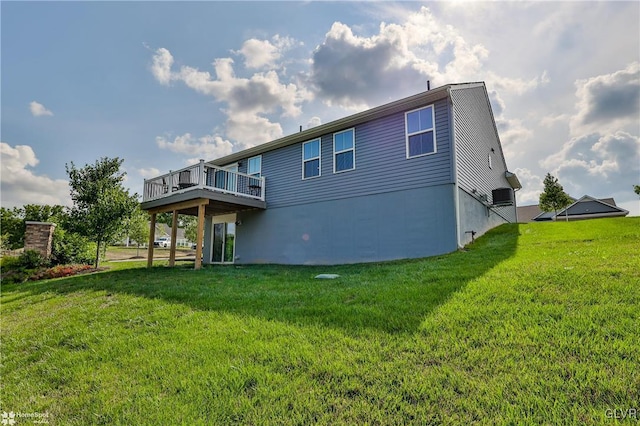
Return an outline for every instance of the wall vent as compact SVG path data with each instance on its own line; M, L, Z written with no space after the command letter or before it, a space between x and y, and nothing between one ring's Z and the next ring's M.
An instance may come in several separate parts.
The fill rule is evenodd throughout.
M492 191L492 198L494 206L509 206L514 205L514 191L510 188L499 188Z

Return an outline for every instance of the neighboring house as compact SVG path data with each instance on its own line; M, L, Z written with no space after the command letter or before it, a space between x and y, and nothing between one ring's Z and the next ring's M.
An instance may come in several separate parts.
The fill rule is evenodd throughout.
M516 175L508 172L485 85L481 82L446 85L235 153L145 181L142 208L150 212L153 227L156 213L168 212L197 215L204 230L203 262L210 263L338 264L424 257L455 251L497 225L516 221L515 190L522 188ZM196 268L200 267L198 246Z
M165 224L161 223L155 223L155 239L159 238L166 237L170 240L171 231L171 227ZM185 237L185 233L184 229L179 227L177 230L177 235L176 242L177 246L191 247L192 243ZM136 241L131 239L127 237L119 243L126 246L136 245ZM147 241L141 241L139 244L143 246L147 244Z
M574 220L581 220L608 217L623 217L629 215L628 211L617 206L613 198L609 198L597 199L590 196L586 195L577 200L573 199L573 203L565 209L559 210L556 216L556 212L545 212L540 209L539 205L517 207L518 222L524 223L533 221Z

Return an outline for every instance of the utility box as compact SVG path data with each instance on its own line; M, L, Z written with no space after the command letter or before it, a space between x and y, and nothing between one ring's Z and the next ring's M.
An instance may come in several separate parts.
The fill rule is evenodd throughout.
M514 205L514 192L512 188L500 188L492 190L492 200L494 206L509 206Z

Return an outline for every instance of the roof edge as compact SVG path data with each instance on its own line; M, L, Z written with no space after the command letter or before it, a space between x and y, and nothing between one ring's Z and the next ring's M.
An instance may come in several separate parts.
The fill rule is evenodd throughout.
M450 84L442 86L382 105L296 133L291 134L272 141L268 142L222 157L208 161L209 164L220 166L236 162L239 160L298 143L314 139L328 133L334 132L366 122L376 118L380 118L397 112L414 108L449 97L449 90L458 90L473 87L485 87L484 81L467 83Z

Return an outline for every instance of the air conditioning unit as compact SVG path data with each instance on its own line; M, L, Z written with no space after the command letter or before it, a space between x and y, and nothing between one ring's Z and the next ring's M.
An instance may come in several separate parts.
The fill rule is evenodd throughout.
M494 206L509 206L514 205L514 193L512 188L500 188L492 190L492 198Z

